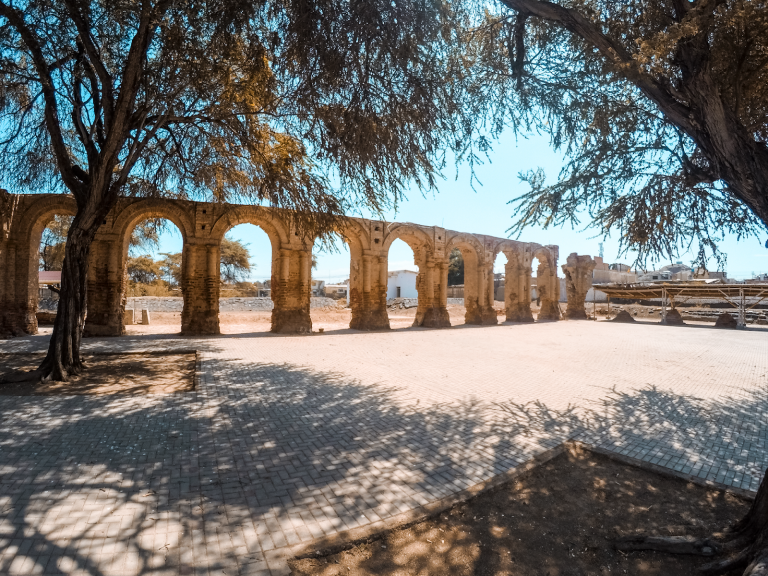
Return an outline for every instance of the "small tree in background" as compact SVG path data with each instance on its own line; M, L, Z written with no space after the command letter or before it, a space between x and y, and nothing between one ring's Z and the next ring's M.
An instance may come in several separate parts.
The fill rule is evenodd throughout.
M133 257L129 256L127 264L127 272L129 280L135 283L148 285L160 280L162 275L160 263L155 261L150 255L143 255Z
M220 273L221 277L221 281L227 284L235 284L245 281L249 275L251 270L250 259L250 254L246 246L237 240L225 237L221 243Z
M58 271L62 270L65 248L66 237L73 218L70 216L56 215L51 223L44 229L41 240L40 255L40 265L39 269L45 271Z
M464 284L464 264L463 257L460 250L458 248L454 248L449 255L448 278L448 286L459 285Z

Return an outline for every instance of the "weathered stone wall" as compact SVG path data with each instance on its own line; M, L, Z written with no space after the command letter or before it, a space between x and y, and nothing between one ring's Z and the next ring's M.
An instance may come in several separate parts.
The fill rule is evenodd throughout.
M182 236L182 332L186 334L219 334L220 244L227 230L239 224L250 223L263 228L272 243L272 332L311 332L310 306L312 238L302 237L292 228L289 213L275 208L157 199L121 198L98 232L91 252L86 332L97 335L122 335L126 298L126 266L130 235L137 224L149 218L166 218L175 224ZM414 325L429 327L450 327L447 305L448 256L453 248L461 249L465 260L465 290L466 322L473 324L495 324L497 320L493 305L493 261L501 251L507 256L505 299L507 321L533 321L529 301L532 258L540 259L539 274L543 305L539 319L558 319L557 247L452 231L437 227L351 218L337 231L350 247L350 306L353 314L350 327L362 330L389 329L386 301L388 251L393 241L400 238L412 248L419 271L417 278L418 303ZM74 214L74 199L65 195L13 195L0 191L0 269L8 272L0 278L0 334L36 333L38 251L42 231L56 214Z

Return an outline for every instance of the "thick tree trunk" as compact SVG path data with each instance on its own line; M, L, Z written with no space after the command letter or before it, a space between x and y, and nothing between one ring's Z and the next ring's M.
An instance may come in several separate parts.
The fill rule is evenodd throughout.
M95 217L82 217L78 215L74 220L68 234L65 249L65 256L63 264L60 295L57 313L47 355L38 369L41 378L59 381L66 381L70 375L75 375L81 372L84 366L80 352L80 347L86 315L87 291L87 279L90 249L98 226L93 224ZM90 230L83 225L84 221L91 222Z
M650 536L632 536L620 539L615 542L616 549L627 551L644 550L653 550L677 554L713 556L718 559L701 566L700 573L710 575L720 575L736 569L744 569L743 576L768 576L768 469L766 471L756 497L746 516L720 533L714 534L706 538Z

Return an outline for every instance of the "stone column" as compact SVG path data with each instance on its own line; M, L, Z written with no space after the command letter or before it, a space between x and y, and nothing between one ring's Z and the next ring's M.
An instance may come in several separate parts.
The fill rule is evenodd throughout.
M271 331L278 333L312 333L312 323L310 315L310 285L308 278L307 264L311 261L311 250L280 249L278 272L273 282L271 293L274 306L271 321Z
M451 327L450 318L446 307L447 299L447 262L437 262L433 259L429 258L426 264L426 290L428 297L421 326L434 328ZM421 299L421 292L418 297Z
M92 242L89 263L87 303L87 314L84 329L84 336L119 336L125 334L123 319L125 305L123 271L118 269L120 244L114 235L105 235L96 239Z
M555 286L558 282L556 274L556 270L551 267L545 262L540 262L537 272L537 290L541 301L540 311L536 321L555 321L559 320L561 316L558 302L559 296L559 286Z
M220 248L218 244L201 244L186 244L183 251L182 274L182 292L184 300L184 305L182 313L182 334L197 335L220 334L219 319L220 265Z
M567 305L565 316L568 319L587 319L587 314L585 308L585 300L589 289L592 285L592 273L596 265L595 261L591 257L587 255L580 256L575 253L571 253L566 260L566 264L562 265L562 269L565 275L567 298Z
M355 304L352 311L352 317L349 328L366 331L390 328L386 307L387 273L387 257L366 254L362 256L362 294L355 298Z
M506 275L505 282L505 298L506 320L513 322L534 322L530 304L530 293L531 277L530 260L525 253L507 253L508 261L505 270Z
M494 299L493 291L494 289L493 263L492 262L480 267L480 271L481 280L479 293L480 293L479 311L480 315L480 324L485 325L494 325L498 323L496 313L493 307Z

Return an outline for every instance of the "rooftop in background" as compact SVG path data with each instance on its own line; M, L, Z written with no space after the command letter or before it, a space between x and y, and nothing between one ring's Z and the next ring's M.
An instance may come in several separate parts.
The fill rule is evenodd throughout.
M39 284L61 284L61 271L39 271Z

